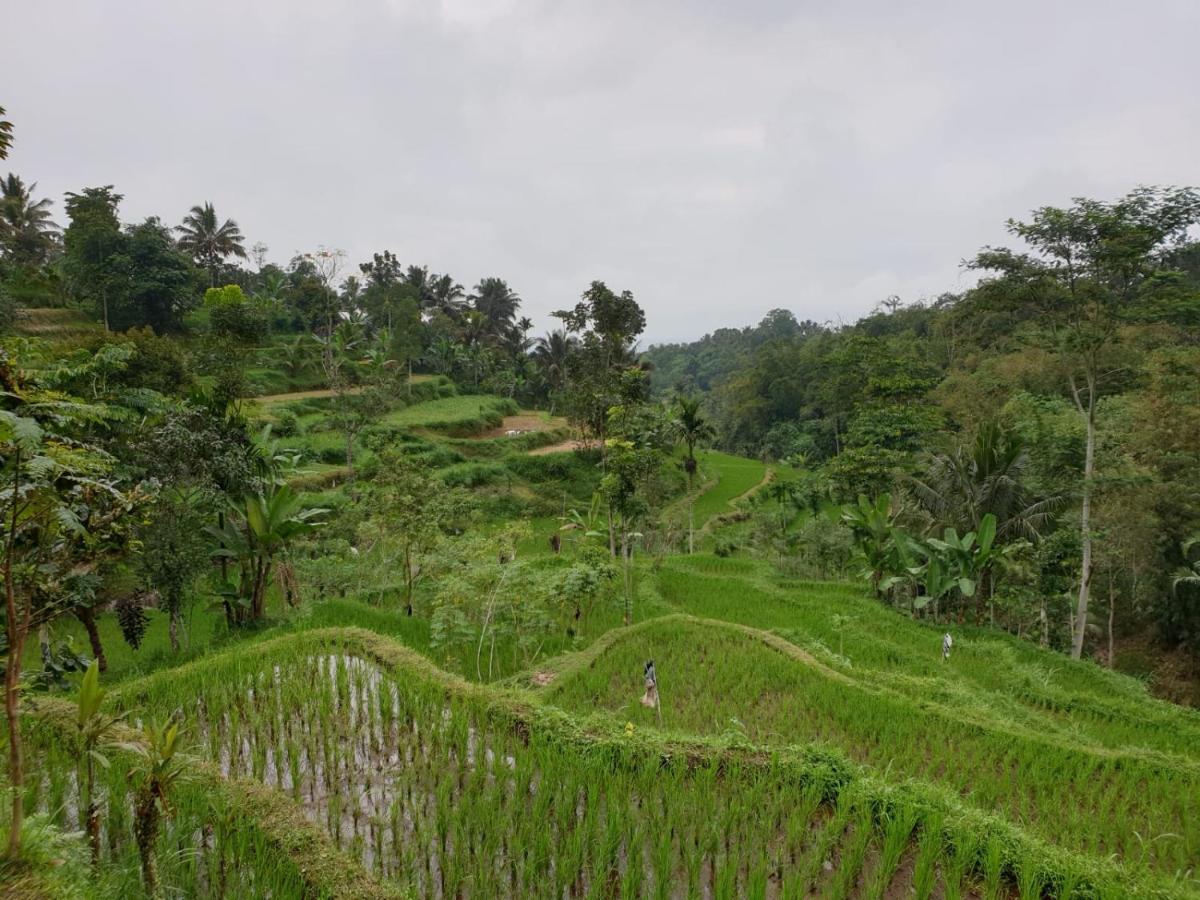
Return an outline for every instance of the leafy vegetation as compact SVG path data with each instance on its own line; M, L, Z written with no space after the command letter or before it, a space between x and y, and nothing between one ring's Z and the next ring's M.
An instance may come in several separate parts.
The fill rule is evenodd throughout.
M5 888L61 897L713 896L1176 897L1200 894L1200 717L1151 696L1144 682L1112 670L1118 658L1187 661L1196 649L1200 358L1193 347L1200 284L1190 232L1200 208L1191 190L1140 190L1118 201L1039 210L1010 229L1024 250L984 249L973 261L980 285L928 305L892 302L854 326L822 327L775 311L760 326L639 353L647 315L631 292L593 280L551 333L534 340L516 287L493 275L470 286L382 249L348 272L346 253L323 245L279 265L206 202L180 218L126 223L113 185L68 194L61 229L33 183L12 174L0 184L0 535L4 548Z

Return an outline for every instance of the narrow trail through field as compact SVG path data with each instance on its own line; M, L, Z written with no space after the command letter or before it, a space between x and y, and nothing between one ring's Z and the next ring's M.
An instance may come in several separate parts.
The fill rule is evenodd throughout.
M269 405L311 399L323 399L333 397L336 392L331 389L317 389L313 390L242 398L248 402L253 402L265 405ZM361 392L361 388L348 388L344 393L353 394Z
M310 399L325 399L335 396L335 390L326 388L277 394L246 397L242 399L247 402L253 402L265 405L270 405ZM418 383L429 380L432 376L419 374L412 376L412 383ZM352 387L345 390L346 394L356 394L361 392L362 387Z
M592 449L598 447L598 443L593 441L585 441L577 439L569 439L558 443L533 449L528 451L527 455L534 456L538 456L575 451L576 450Z

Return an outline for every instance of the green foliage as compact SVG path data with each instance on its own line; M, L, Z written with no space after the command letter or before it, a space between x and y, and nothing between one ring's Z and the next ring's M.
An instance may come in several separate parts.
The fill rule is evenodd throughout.
M205 292L203 301L212 333L220 337L251 345L260 343L268 336L270 324L270 307L256 299L248 298L238 285L227 285L221 288L212 287Z

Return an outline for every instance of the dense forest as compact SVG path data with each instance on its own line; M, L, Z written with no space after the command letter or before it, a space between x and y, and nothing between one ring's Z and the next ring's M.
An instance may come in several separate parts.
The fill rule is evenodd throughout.
M552 330L537 336L517 288L499 274L470 285L387 247L358 260L329 244L279 260L210 202L128 222L119 185L80 186L57 207L28 172L0 180L0 514L7 817L0 877L28 897L751 896L1194 896L1200 844L1195 719L1200 643L1200 192L1140 187L1123 197L1039 208L1008 224L1011 247L983 247L963 264L979 279L969 290L911 304L891 296L853 326L798 321L786 308L688 344L641 346L654 301L597 278L562 300ZM0 108L0 160L16 134Z
M1010 224L1014 248L985 248L965 264L981 276L977 288L909 304L891 296L872 314L845 328L798 321L785 310L775 310L754 328L722 329L693 343L654 346L642 357L652 368L655 395L701 394L722 449L792 463L807 474L789 487L798 511L815 510L826 500L890 497L885 519L861 524L879 530L873 578L902 590L917 555L903 549L910 536L978 532L985 514L996 516L996 564L974 602L976 618L986 600L988 618L1059 649L1109 654L1114 637L1151 625L1164 646L1200 653L1200 595L1196 591L1193 545L1200 513L1194 475L1200 468L1200 246L1190 240L1198 202L1192 191L1140 190L1112 203L1082 200L1067 209L1045 208ZM828 537L823 524L789 533L780 552L820 565Z

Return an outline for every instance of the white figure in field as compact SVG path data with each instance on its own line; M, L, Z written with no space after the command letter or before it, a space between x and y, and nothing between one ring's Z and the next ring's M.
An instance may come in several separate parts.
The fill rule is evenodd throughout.
M943 660L948 661L950 654L953 644L953 640L950 633L946 633L943 638L942 643L942 652Z
M642 705L651 708L658 709L658 695L656 673L653 661L649 661L645 663L644 670L645 692L641 700Z

